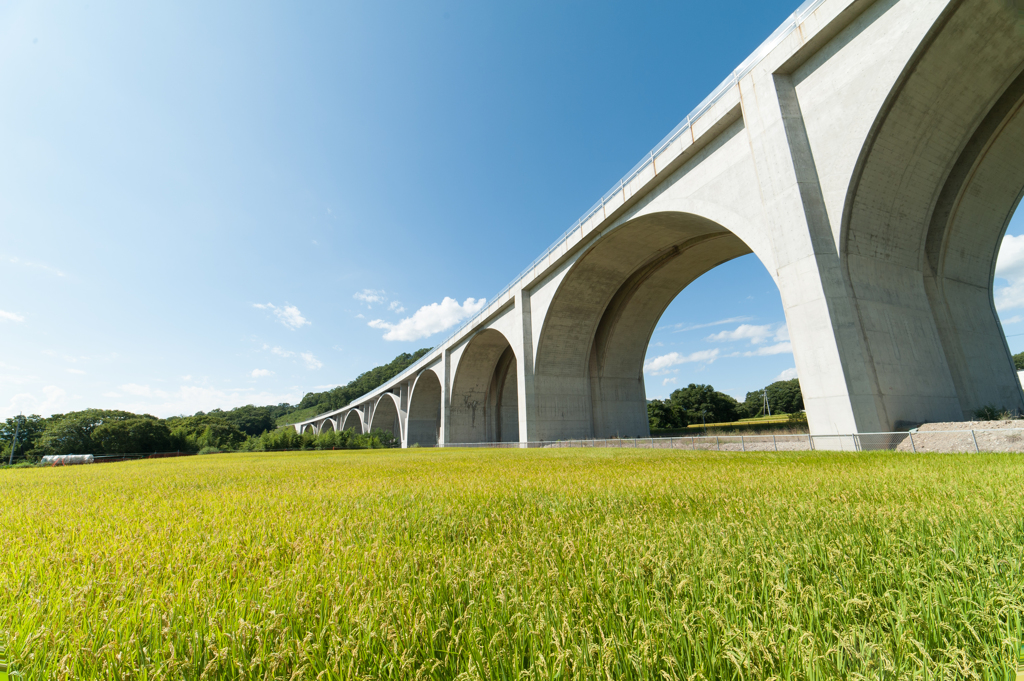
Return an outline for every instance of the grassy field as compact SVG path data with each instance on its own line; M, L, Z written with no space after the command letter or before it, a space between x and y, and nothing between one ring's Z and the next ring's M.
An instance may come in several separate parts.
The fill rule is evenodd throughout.
M570 679L795 679L1012 678L1024 620L1024 459L1020 455L748 454L653 450L381 450L223 455L62 468L0 471L0 642L25 678L184 679Z

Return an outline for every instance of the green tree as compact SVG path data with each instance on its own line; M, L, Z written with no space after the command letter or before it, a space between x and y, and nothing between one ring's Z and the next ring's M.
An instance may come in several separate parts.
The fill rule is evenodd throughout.
M92 440L94 430L106 423L139 418L140 416L129 412L117 410L88 409L82 411L55 415L49 418L44 432L38 438L34 450L29 454L33 456L77 454L99 454ZM156 419L152 416L144 415L141 418Z
M197 451L197 447L213 447L221 449L237 449L246 439L246 434L224 418L210 414L202 414L189 417L174 417L167 420L167 424L172 430L172 448L187 451Z
M10 458L11 448L17 424L17 440L14 461L23 461L28 458L27 454L34 448L37 441L44 431L48 421L39 415L34 415L11 417L0 423L0 464L6 464Z
M743 406L751 417L761 415L763 411L763 391L767 392L769 404L772 413L784 413L788 414L801 411L804 407L798 378L789 380L773 382L763 389L747 393Z
M229 411L213 410L208 415L221 417L249 436L255 436L276 428L276 419L280 414L275 414L276 408L271 406L258 407L250 404L245 406L236 408Z
M702 423L702 413L707 423L736 421L740 418L739 411L739 403L730 396L714 390L712 385L690 383L687 387L675 390L670 396L669 402L673 403L676 407L685 411L691 423Z
M1024 370L1024 352L1013 355L1012 357L1016 370L1020 371Z
M666 401L660 400L651 400L647 405L650 424L651 429L665 429L686 427L688 421L686 408L679 402L674 402L670 399Z
M171 448L171 432L165 422L148 417L130 419L107 422L97 427L92 433L91 437L95 453L122 454L166 451Z

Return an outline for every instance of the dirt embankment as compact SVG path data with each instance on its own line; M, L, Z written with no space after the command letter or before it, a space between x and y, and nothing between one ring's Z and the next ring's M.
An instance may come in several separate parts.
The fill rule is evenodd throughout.
M898 445L897 451L940 452L973 452L977 450L995 452L1024 452L1024 420L999 420L993 421L950 422L924 424Z

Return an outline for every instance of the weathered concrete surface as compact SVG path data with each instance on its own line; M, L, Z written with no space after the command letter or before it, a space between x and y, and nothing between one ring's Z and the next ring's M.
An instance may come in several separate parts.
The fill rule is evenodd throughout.
M797 18L800 26L767 44L638 169L466 327L441 344L409 371L345 408L295 427L323 429L328 418L344 425L357 408L365 425L392 429L404 443L514 441L648 435L642 365L651 334L668 303L694 279L727 260L753 252L779 286L812 433L882 432L913 423L962 420L984 404L1024 411L1024 398L996 315L992 295L994 264L1003 233L1024 189L1024 15L1012 0L825 0Z

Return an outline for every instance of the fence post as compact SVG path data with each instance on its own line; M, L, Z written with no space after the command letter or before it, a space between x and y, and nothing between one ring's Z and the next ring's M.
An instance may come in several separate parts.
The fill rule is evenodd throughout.
M691 451L695 451L695 440L693 436L691 436Z
M917 453L916 450L916 445L915 445L912 432L908 432L910 439L912 445L913 453Z
M772 434L773 440L774 448L777 453L778 449L778 448L776 436L774 433L773 436Z
M808 434L808 439L809 447L810 451L814 451L814 444L812 439L812 435Z
M975 432L972 428L971 433L972 437L976 449L976 453L980 453L980 449L979 449L975 433Z
M716 435L716 443L718 451L721 451L720 444L720 440L718 435Z
M744 436L741 435L741 449L744 453L745 451L745 441Z

